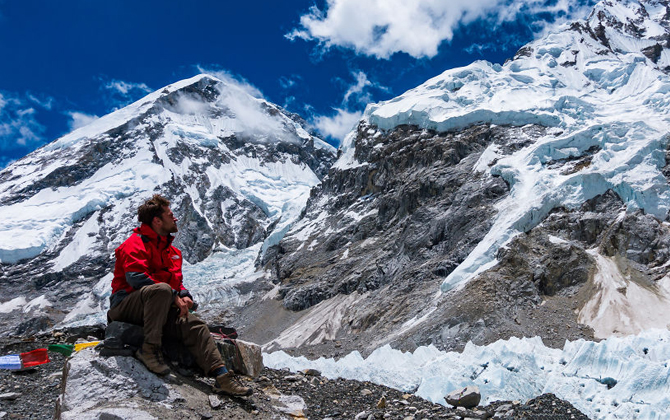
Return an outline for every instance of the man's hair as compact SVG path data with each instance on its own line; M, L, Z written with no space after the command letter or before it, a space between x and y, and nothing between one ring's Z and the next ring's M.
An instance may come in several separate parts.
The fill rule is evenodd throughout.
M165 210L165 207L169 207L170 201L164 197L156 193L152 198L148 200L144 203L138 208L138 221L146 224L151 225L152 220L156 217L161 217L161 216Z

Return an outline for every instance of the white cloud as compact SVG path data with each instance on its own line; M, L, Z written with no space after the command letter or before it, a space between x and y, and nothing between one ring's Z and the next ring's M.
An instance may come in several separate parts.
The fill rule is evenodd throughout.
M369 81L366 74L362 71L358 71L353 74L356 80L356 82L349 87L346 92L343 98L343 104L347 104L352 97L356 97L358 101L367 103L369 100L369 95L365 95L364 93L367 87L373 86L373 83Z
M327 48L337 46L352 49L358 53L379 58L388 58L395 53L404 52L416 58L435 57L441 42L452 40L454 31L459 25L471 23L478 19L490 19L493 25L508 21L515 21L520 14L536 15L547 14L553 18L563 20L575 17L585 17L586 10L583 4L592 0L571 1L567 0L550 1L546 0L413 0L328 0L325 11L313 6L300 20L301 26L287 35L290 40L298 38L317 41ZM543 24L539 17L536 23L539 29L545 29L550 24Z
M336 113L331 116L318 116L313 119L313 124L322 135L336 139L341 140L357 125L363 114L361 111L349 111L342 109L335 109Z
M87 125L93 122L99 118L99 117L95 115L91 115L80 112L73 111L67 113L71 119L68 123L70 130L75 130L79 128Z
M148 93L152 91L145 83L134 83L116 80L113 80L106 83L105 88L117 92L121 95L126 96L130 95L133 91L139 91L144 93Z
M226 70L214 69L209 69L199 66L196 68L202 73L209 74L217 78L231 87L242 91L256 98L264 98L262 92L245 79L239 76L236 76Z
M301 76L297 75L293 75L289 77L281 76L279 79L279 83L282 89L288 90L297 86L298 82L302 79Z
M340 107L332 109L336 112L332 115L314 115L311 119L311 123L323 136L342 141L347 134L354 128L362 117L363 113L360 109L365 107L371 100L370 89L376 89L388 92L387 88L375 82L371 81L363 71L356 70L351 73L354 80L346 89Z
M105 99L108 104L115 109L125 106L139 99L152 91L152 89L144 83L137 83L115 80L106 81L101 78L103 83L102 87L102 91L105 92Z
M44 141L43 135L45 128L36 119L36 111L34 107L29 104L30 99L24 99L17 95L5 93L0 93L0 153L19 150L32 149Z
M51 110L53 106L54 102L54 98L46 96L47 97L37 97L37 96L30 93L28 93L27 98L35 104L47 110Z

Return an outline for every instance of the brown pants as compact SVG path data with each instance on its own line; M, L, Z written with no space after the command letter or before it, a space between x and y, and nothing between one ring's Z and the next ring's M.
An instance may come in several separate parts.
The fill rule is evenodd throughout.
M159 283L144 287L139 290L131 293L107 313L108 321L119 321L143 326L144 336L144 343L161 346L163 336L181 341L194 356L197 363L207 375L214 369L225 365L205 323L195 315L190 312L187 317L178 318L178 310L172 306L174 299L171 287L165 283Z

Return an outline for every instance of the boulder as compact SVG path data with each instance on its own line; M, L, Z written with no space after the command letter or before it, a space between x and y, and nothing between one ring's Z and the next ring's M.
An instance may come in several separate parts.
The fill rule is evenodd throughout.
M243 420L278 418L304 418L305 403L299 396L282 394L278 391L271 396L256 387L254 382L247 378L240 378L246 385L256 389L253 395L244 398L227 396L223 394L214 394L211 387L215 379L198 376L184 376L175 371L167 376L158 376L147 370L141 362L132 357L117 356L101 357L95 348L87 348L73 354L65 363L61 383L61 394L58 398L54 418L58 420L93 420L108 419L172 420L209 418L205 414L212 410L225 410L225 417ZM224 418L221 414L212 417ZM249 407L257 409L252 412Z
M175 418L168 416L155 416L162 408L183 398L182 392L164 378L160 378L146 369L141 362L131 357L100 357L94 349L85 349L75 354L65 363L61 385L63 391L57 402L55 419L105 418Z
M455 407L463 407L468 409L476 407L480 403L481 399L481 395L478 386L467 386L467 387L452 391L445 398L446 402L451 405Z
M227 367L236 373L256 378L260 373L263 368L263 360L260 346L253 343L246 342L241 340L214 339Z

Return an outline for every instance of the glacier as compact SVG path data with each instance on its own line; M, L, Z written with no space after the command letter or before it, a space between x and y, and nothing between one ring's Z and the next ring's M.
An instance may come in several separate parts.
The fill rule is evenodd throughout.
M545 346L539 337L503 340L483 347L468 343L462 353L440 351L433 346L421 347L412 352L402 352L387 345L375 350L365 359L356 351L337 360L330 358L308 359L304 357L292 357L282 351L263 354L264 365L277 369L288 368L293 371L316 369L329 379L342 378L368 381L413 393L435 403L447 405L443 397L453 390L474 384L480 388L483 404L501 400L516 400L525 401L544 393L553 393L560 398L568 401L592 419L666 419L670 414L670 365L670 330L648 330L638 335L623 337L612 337L599 343L582 340L565 343L563 349L554 349Z

